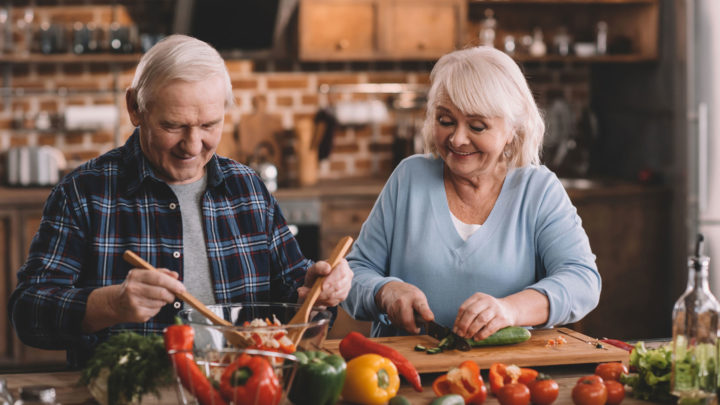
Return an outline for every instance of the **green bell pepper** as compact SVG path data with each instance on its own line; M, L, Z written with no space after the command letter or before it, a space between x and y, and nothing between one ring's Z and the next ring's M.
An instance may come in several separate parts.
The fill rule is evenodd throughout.
M320 351L300 351L294 353L299 362L289 395L290 400L296 405L333 405L338 401L343 387L346 375L346 361L338 355L328 353Z

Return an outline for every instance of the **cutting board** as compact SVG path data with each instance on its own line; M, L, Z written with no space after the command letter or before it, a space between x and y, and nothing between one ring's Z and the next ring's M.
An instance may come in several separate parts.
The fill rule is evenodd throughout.
M390 346L410 360L420 373L444 372L466 360L473 360L483 369L488 369L492 363L498 362L526 367L594 363L617 361L627 364L629 360L629 352L610 345L603 345L604 348L595 348L595 339L566 328L532 330L530 339L525 342L512 345L477 348L464 352L453 350L431 355L424 352L415 351L414 347L419 344L428 347L437 347L438 340L426 335L404 336L377 338L371 338L373 341ZM330 339L325 341L324 348L339 354L339 339ZM557 339L558 335L564 337L567 342L556 347L545 347L549 339Z

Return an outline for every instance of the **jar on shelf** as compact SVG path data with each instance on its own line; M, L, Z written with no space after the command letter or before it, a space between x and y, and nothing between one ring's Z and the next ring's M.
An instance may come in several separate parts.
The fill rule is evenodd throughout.
M709 289L708 275L710 258L702 255L703 236L699 234L695 255L688 258L688 283L685 291L675 304L672 316L673 323L671 393L683 400L697 400L715 402L718 383L717 367L719 358L718 343L718 322L720 311L720 305Z

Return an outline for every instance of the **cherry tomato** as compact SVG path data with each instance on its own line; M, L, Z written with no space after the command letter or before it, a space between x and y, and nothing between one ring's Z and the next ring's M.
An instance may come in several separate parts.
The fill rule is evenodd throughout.
M498 399L501 405L529 405L531 396L529 388L525 385L520 383L510 383L501 387L497 394Z
M572 391L572 398L575 405L605 405L608 395L608 391L602 378L596 375L581 377L577 382Z
M619 381L620 374L628 374L628 369L623 363L617 362L611 362L609 363L602 363L597 366L595 370L595 374L601 377L606 381L614 380L615 381Z
M548 377L541 374L537 379L528 383L528 387L530 391L531 399L531 403L538 405L550 405L557 399L559 392L559 387L556 381L553 380Z
M617 381L610 380L605 382L605 384L607 391L607 405L617 405L621 403L625 396L625 389L623 384Z

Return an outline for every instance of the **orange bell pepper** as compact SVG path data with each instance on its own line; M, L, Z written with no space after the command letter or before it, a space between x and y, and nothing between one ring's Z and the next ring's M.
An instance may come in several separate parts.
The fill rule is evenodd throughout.
M400 378L396 367L393 362L389 359L374 353L367 353L354 358L347 363L346 376L345 382L342 389L342 396L344 400L357 404L366 405L383 405L396 395L400 385Z
M456 368L451 369L447 374L439 376L432 384L433 391L438 397L450 394L457 394L462 396L466 405L481 405L485 400L488 393L481 375L479 367L475 362L467 360L463 362Z
M500 389L507 384L518 382L526 385L537 378L538 374L536 370L528 368L523 368L513 365L508 365L501 363L493 363L490 368L489 373L489 380L491 388L491 392L496 395Z

